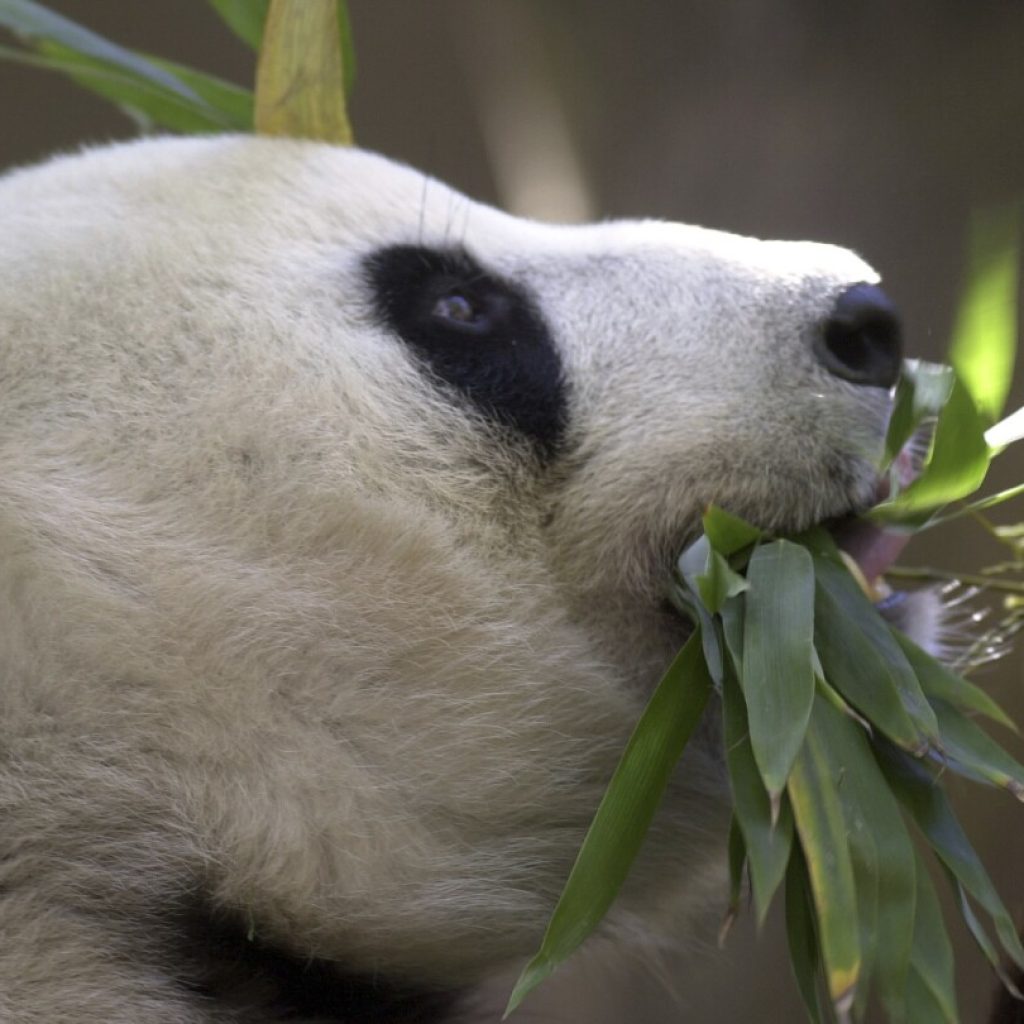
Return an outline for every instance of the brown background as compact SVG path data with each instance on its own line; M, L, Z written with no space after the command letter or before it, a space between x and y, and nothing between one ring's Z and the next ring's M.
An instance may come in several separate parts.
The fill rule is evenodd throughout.
M965 225L971 206L1018 197L1024 192L1024 1L1004 0L578 0L350 0L360 71L351 110L360 144L414 164L478 198L510 207L514 212L555 218L651 216L688 221L755 235L832 241L856 249L883 271L888 289L903 308L911 353L940 359L948 337L961 269ZM742 926L721 956L707 942L655 970L624 963L617 1004L607 993L606 968L582 964L520 1017L525 1022L800 1021L777 921L756 943ZM0 64L0 166L28 162L60 149L131 135L131 124L110 107L47 73ZM125 44L200 66L246 84L251 77L250 57L198 0L56 0L51 5ZM1001 795L956 786L962 814L1015 913L1024 910L1024 809ZM955 528L915 543L907 560L967 569L998 557L971 528ZM964 1024L983 1021L992 985L991 976L955 921ZM1021 651L981 678L1024 721ZM1024 456L1014 452L996 467L996 485L1024 480ZM1019 380L1014 404L1024 402Z

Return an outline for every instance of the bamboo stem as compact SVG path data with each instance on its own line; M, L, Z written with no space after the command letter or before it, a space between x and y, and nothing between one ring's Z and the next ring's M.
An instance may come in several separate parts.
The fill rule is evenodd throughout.
M1016 582L994 579L985 575L954 572L927 567L908 567L894 566L887 569L885 575L899 578L966 583L980 588L1016 594L1024 595L1024 582Z

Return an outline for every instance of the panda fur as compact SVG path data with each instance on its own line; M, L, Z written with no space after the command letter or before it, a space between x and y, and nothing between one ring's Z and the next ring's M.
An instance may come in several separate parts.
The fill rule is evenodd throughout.
M172 1024L490 1020L466 1010L476 986L534 950L604 787L642 706L687 629L663 602L669 568L711 500L771 528L796 529L864 507L872 498L890 396L830 374L814 347L838 295L877 274L849 251L819 244L765 242L663 222L620 222L568 228L524 221L475 203L417 172L364 152L296 141L227 137L146 141L104 148L8 174L0 184L0 1020L21 1024ZM611 944L699 931L708 905L719 906L727 794L712 720L682 762L638 863L600 933Z

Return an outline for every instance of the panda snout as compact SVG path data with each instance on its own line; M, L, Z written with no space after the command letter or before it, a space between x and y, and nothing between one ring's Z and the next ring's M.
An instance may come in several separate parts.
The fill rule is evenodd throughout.
M832 311L815 341L815 352L820 363L836 377L855 384L889 389L896 384L902 361L901 325L894 304L880 287L861 283L849 287L838 296Z

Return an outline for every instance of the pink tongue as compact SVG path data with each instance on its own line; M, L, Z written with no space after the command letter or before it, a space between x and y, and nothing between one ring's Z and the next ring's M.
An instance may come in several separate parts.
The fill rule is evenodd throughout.
M840 549L850 555L858 565L867 581L873 582L893 564L911 537L909 533L882 530L867 520L855 520L838 527L834 532L835 539Z
M895 561L912 536L909 532L885 531L864 518L847 521L833 531L837 546L856 562L867 582L872 585ZM901 489L907 487L918 473L919 468L908 444L896 457L893 468L898 477ZM886 475L879 480L875 498L876 503L883 501L890 495L890 481Z

